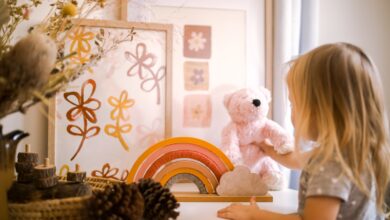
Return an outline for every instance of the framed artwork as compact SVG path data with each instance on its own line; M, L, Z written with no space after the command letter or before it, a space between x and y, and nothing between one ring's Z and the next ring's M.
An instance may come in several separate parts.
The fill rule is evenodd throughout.
M265 84L265 65L264 56L265 52L264 41L264 1L246 0L241 1L227 0L206 1L202 0L158 0L146 6L144 11L138 13L149 14L149 21L156 22L171 23L173 27L173 54L174 64L172 68L173 80L172 89L175 96L172 102L175 107L173 111L172 130L173 136L188 136L203 139L219 147L221 140L221 132L223 128L230 120L229 116L223 104L223 96L235 90L244 87L257 87Z
M171 101L172 97L172 26L167 24L147 23L134 23L123 21L110 21L85 19L74 21L82 26L68 36L65 48L66 52L76 54L70 58L70 62L85 62L89 56L96 48L96 36L107 38L107 42L120 42L119 46L111 51L98 62L97 66L88 70L68 86L66 90L57 94L52 101L49 110L52 119L49 123L49 156L61 174L79 164L82 170L87 171L87 175L122 180L127 178L128 170L136 159L150 146L172 135L171 123L172 119ZM135 33L131 40L124 40L132 29Z

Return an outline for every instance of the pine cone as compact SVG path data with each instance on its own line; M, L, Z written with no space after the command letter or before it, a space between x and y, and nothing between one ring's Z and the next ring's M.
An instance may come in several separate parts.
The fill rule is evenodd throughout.
M146 220L162 220L175 219L179 216L179 212L174 210L180 206L176 199L173 195L168 188L163 187L159 182L156 182L151 179L141 179L138 184L139 190L143 196L145 204L144 204L146 212L145 210L143 217Z
M92 219L103 220L113 220L117 219L130 220L137 220L141 219L143 214L144 208L144 201L142 196L135 184L117 183L107 187L102 191L94 192L91 201L91 215Z

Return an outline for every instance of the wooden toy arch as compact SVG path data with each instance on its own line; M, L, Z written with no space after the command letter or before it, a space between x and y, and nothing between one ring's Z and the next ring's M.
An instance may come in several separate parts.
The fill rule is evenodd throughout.
M188 137L177 137L164 140L152 146L141 155L135 162L126 181L129 182L135 182L142 178L151 178L162 183L162 185L172 185L177 177L193 176L188 180L198 180L193 182L199 189L201 193L205 193L203 189L209 194L216 193L216 188L223 173L233 170L233 164L221 150L215 146L205 141L196 138Z

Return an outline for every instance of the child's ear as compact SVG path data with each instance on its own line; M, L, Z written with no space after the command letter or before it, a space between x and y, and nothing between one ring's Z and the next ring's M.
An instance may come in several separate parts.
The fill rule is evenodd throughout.
M260 87L259 90L265 95L266 99L266 100L268 103L272 100L270 91L264 87Z
M232 97L233 95L231 92L230 94L226 94L224 97L223 101L225 108L228 108L229 105Z

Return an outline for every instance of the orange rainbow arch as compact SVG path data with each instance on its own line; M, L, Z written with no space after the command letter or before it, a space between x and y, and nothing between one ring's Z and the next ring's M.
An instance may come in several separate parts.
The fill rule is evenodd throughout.
M126 182L136 182L142 178L152 178L156 181L159 181L163 186L171 185L174 180L178 178L187 177L191 180L195 180L194 182L198 187L201 193L215 193L221 177L225 172L233 170L233 164L221 150L215 146L203 140L190 137L177 137L164 140L152 146L143 153L135 162L131 169Z

